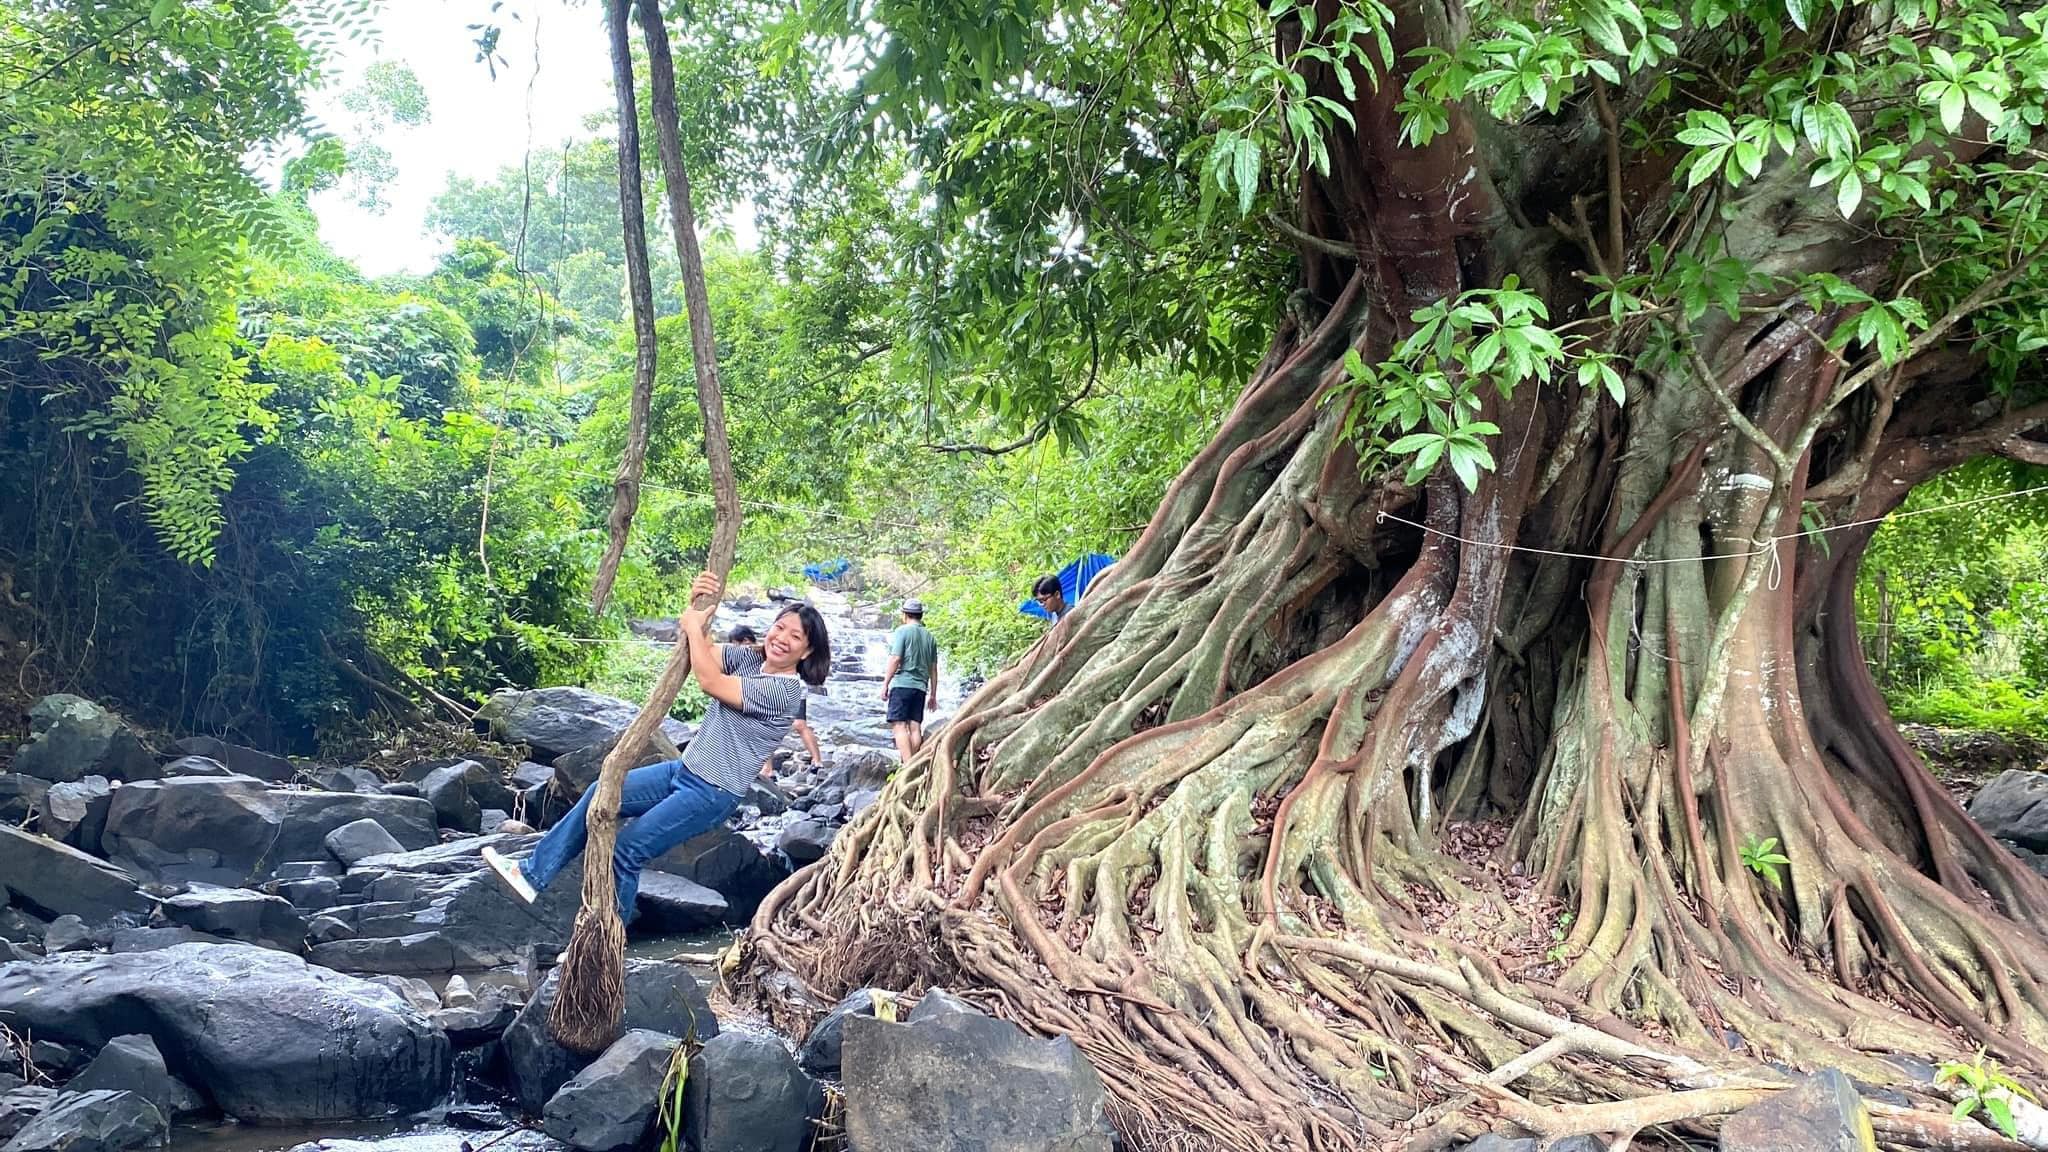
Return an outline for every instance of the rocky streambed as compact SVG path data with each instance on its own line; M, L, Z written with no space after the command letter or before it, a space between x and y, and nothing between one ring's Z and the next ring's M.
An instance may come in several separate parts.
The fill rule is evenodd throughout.
M809 1004L821 1022L804 1037L783 1038L713 1009L706 962L791 868L815 859L876 797L895 764L880 706L888 620L833 593L812 591L835 636L834 679L809 707L827 756L814 766L787 749L730 822L667 853L644 876L631 935L625 1036L595 1060L571 1054L548 1038L544 1021L579 897L576 883L560 883L531 909L505 898L480 863L484 845L520 856L589 783L636 705L570 686L499 694L478 717L494 748L524 752L346 766L312 765L200 736L159 754L114 712L74 696L46 697L31 712L31 737L0 776L0 1145L7 1152L113 1152L160 1146L259 1152L317 1142L334 1152L450 1152L571 1147L602 1152L648 1142L660 1087L679 1045L689 1046L688 1145L702 1152L798 1152L821 1131L865 1131L855 1147L892 1148L984 1136L984 1105L1010 1111L1026 1146L1109 1148L1101 1082L1069 1043L1036 1039L943 993L903 1003L896 1023L888 990L863 990L842 1005ZM728 604L719 623L767 626L780 604L769 600ZM638 626L651 645L673 640L672 623ZM669 721L668 738L687 745L692 727Z

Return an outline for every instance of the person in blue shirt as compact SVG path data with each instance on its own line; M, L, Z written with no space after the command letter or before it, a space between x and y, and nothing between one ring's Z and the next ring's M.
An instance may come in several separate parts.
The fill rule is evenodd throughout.
M1080 601L1094 581L1114 563L1114 558L1102 553L1090 553L1078 559L1058 572L1041 578L1034 584L1032 598L1019 605L1019 612L1055 623Z

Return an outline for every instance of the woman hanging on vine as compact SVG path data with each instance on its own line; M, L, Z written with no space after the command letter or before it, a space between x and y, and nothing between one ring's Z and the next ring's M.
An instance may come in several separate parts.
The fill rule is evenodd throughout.
M680 627L690 646L690 670L711 701L700 730L680 759L635 769L625 777L619 815L632 821L620 831L612 855L620 920L630 921L640 870L667 850L717 825L736 808L767 758L789 733L804 701L805 684L822 685L831 665L828 630L820 614L806 603L789 606L779 614L759 647L713 644L708 631L721 589L721 579L709 572L699 575L691 588L693 607L681 615ZM514 897L529 904L584 847L594 785L521 863L485 847L483 857Z

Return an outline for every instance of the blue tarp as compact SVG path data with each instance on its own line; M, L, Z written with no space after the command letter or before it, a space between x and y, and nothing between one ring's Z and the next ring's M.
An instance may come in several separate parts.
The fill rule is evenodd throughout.
M807 581L821 586L832 584L847 574L853 565L850 560L842 557L818 563L806 564L802 571Z
M1078 604L1092 583L1115 562L1115 558L1101 553L1090 553L1069 564L1057 574L1061 586L1063 598L1069 610ZM1019 612L1041 619L1052 620L1051 616L1033 599L1027 599L1019 605Z

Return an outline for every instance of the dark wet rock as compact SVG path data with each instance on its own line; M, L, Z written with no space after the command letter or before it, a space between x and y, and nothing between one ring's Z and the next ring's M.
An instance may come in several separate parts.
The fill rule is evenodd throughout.
M1979 791L1969 805L1969 814L1993 836L2033 853L2048 853L2048 772L2013 769L2004 772Z
M21 961L34 961L42 958L42 952L23 943L0 938L0 964Z
M288 759L258 750L228 743L214 737L201 735L180 739L174 747L185 756L207 758L222 764L232 773L274 783L288 783L296 777L297 769Z
M310 962L339 972L403 974L437 974L455 971L477 971L493 966L496 957L471 948L466 942L435 932L421 932L395 937L361 937L314 945L306 955Z
M831 824L840 824L844 822L847 807L842 803L816 804L809 812L810 817L813 821Z
M333 915L318 915L310 919L308 925L308 945L317 945L352 939L356 934L356 929L348 921Z
M79 1093L61 1093L5 1145L6 1152L127 1152L134 1149L159 1148L168 1143L169 1123L162 1113L141 1094L127 1091L94 1091Z
M167 1118L173 1119L204 1110L207 1106L204 1098L190 1086L170 1073L165 1060L152 1037L144 1033L113 1038L65 1087L67 1091L122 1090L135 1092L146 1098Z
M764 815L777 815L789 809L789 797L776 785L767 781L757 779L751 783L747 797L743 802L757 809Z
M68 914L56 918L45 931L43 941L45 953L53 955L62 952L88 950L94 946L94 935L92 929L78 916Z
M70 913L92 924L110 922L124 915L148 915L154 905L132 876L115 866L66 845L7 826L0 826L0 875L15 902L53 917Z
M286 791L273 794L283 821L269 859L275 862L316 859L326 854L324 840L329 832L361 819L371 819L384 828L405 849L427 848L439 841L432 805L417 798Z
M363 818L333 829L323 839L323 847L334 858L350 868L365 859L404 852L405 847L375 819Z
M98 775L112 780L133 781L156 779L160 774L155 758L145 749L137 736L119 716L83 698L65 693L44 697L29 712L31 740L16 751L12 770L52 782L76 781L88 775Z
M421 1111L440 1102L449 1079L450 1048L445 1034L387 990L279 952L241 945L186 944L148 953L60 956L38 964L0 967L0 1016L36 1035L97 1050L116 1037L146 1032L184 1077L230 1116L249 1122L278 1123L373 1119Z
M684 1107L686 1133L692 1147L727 1152L802 1152L810 1131L815 1085L793 1060L778 1037L757 1032L725 1032L709 1041L690 1060Z
M1871 1125L1864 1103L1849 1078L1837 1069L1824 1069L1792 1087L1727 1118L1720 1129L1719 1144L1720 1152L1861 1152L1874 1146Z
M724 826L707 831L651 861L647 869L684 877L724 895L736 919L750 918L760 901L789 874L786 869L759 846L731 828Z
M219 761L204 756L185 756L169 762L163 766L163 775L167 778L190 777L224 777L238 775Z
M495 808L486 808L481 811L480 823L483 834L492 834L506 831L505 825L513 823L510 813L506 810Z
M48 927L48 922L18 907L0 907L0 939L18 945L30 946L32 951L40 952L40 942Z
M422 1013L430 1014L440 1009L442 1005L432 986L423 979L393 975L375 975L364 977L369 982L390 989L404 1001Z
M544 1106L544 1131L581 1152L604 1152L637 1146L645 1137L655 1117L664 1078L679 1040L675 1036L644 1030L629 1030L553 1095ZM695 1148L716 1148L720 1146L698 1143Z
M25 1081L20 1077L10 1072L0 1070L0 1097L25 1085ZM0 1140L7 1138L0 1135Z
M294 881L318 878L339 878L345 873L346 867L331 859L289 862L278 865L272 874L279 881Z
M865 788L849 791L846 795L844 803L846 812L846 817L849 822L880 799L881 789Z
M41 811L45 798L53 786L50 781L18 773L0 772L0 824L20 826Z
M908 1014L907 1021L915 1023L941 1015L954 1014L987 1015L982 1010L942 988L929 989Z
M577 687L551 687L527 691L503 690L493 695L477 715L477 722L496 740L527 745L538 759L552 760L622 733L640 710L637 704ZM663 723L663 731L679 744L690 738L690 727L668 718Z
M47 1039L37 1038L29 1041L27 1051L30 1063L43 1072L60 1078L68 1077L82 1068L89 1062L91 1054L84 1049Z
M310 776L315 785L326 791L340 793L376 794L380 793L385 781L373 771L357 767L318 769Z
M833 767L829 777L845 791L861 789L881 789L899 765L894 758L880 751L864 751L839 761Z
M437 769L420 782L421 795L433 805L440 826L475 835L481 831L481 808L469 789L471 773L481 774L486 770L472 762L465 761L459 764Z
M303 916L285 898L241 889L198 887L163 901L163 913L170 922L218 937L297 952L304 948L307 927Z
M275 885L275 893L303 912L316 912L335 907L340 901L340 885L337 879L330 877L315 877L301 880L281 881Z
M864 988L847 995L813 1026L800 1048L797 1059L803 1070L814 1076L835 1080L840 1077L845 1020L853 1016L874 1017L877 990Z
M135 927L118 929L113 932L109 944L110 951L117 953L140 953L157 951L183 944L223 944L229 941L186 927Z
M628 958L625 981L626 1003L622 1027L705 1041L718 1034L719 1026L694 975L682 965ZM539 1114L549 1099L590 1061L558 1045L548 1033L546 1020L554 1002L559 979L559 970L549 973L531 1000L523 1007L503 1038L504 1051L516 1096L525 1112Z
M632 928L637 932L669 934L692 932L724 922L730 912L730 905L723 895L683 877L650 871L642 873L636 901L636 916Z
M379 790L382 795L415 798L425 798L419 784L407 781L396 781L383 785Z
M525 761L515 767L510 775L511 785L515 790L523 792L538 787L545 787L552 783L555 771L553 767L534 761Z
M558 798L572 805L596 780L602 765L617 743L619 733L612 733L590 745L562 755L555 760L551 787ZM650 743L634 761L631 767L636 768L663 762L668 757Z
M797 865L807 864L824 857L839 830L839 826L816 818L808 818L791 823L778 837L777 846Z
M45 835L94 855L102 855L104 834L114 789L106 778L92 774L80 780L52 785L42 802L39 829Z
M48 1107L58 1095L55 1089L43 1086L17 1086L0 1095L0 1144L10 1140L37 1115Z
M130 785L118 789L110 802L102 845L108 857L139 874L169 881L195 881L232 885L248 882L264 863L279 834L281 819L269 787L252 777L183 777Z
M1005 1020L971 1014L943 1014L915 1023L896 1024L858 1015L847 1019L844 1043L845 1124L852 1148L918 1149L922 1152L971 1152L991 1148L1069 1152L1110 1152L1113 1136L1104 1114L1106 1095L1098 1074L1068 1038L1036 1039Z
M517 1016L519 1007L500 995L485 998L476 1004L463 1007L447 1007L431 1014L433 1021L444 1029L453 1045L459 1050L471 1049L497 1041Z

